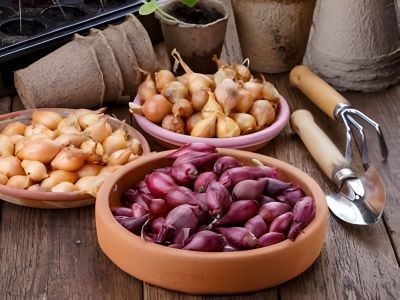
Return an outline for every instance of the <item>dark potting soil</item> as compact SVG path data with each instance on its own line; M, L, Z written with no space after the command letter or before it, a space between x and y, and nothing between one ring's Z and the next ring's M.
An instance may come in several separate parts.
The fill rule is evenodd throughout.
M190 8L185 5L179 2L178 4L168 11L168 13L180 20L186 23L195 24L207 24L215 21L224 17L224 15L220 12L214 8L207 9L199 3L194 7Z
M11 20L2 24L0 28L1 32L7 35L14 36L29 36L34 35L44 30L45 28L45 24L44 26L41 22L34 20L29 20L23 19L22 22L22 33L20 30L20 21L18 20Z

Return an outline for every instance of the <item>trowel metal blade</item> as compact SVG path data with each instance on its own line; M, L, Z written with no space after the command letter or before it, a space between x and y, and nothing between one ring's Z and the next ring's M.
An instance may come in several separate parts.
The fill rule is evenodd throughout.
M377 223L381 218L385 204L385 200L386 196L384 187L375 168L370 167L362 178L352 178L345 180L341 188L341 192L335 195L330 195L326 196L328 206L333 213L339 218L348 223L360 225L369 225Z

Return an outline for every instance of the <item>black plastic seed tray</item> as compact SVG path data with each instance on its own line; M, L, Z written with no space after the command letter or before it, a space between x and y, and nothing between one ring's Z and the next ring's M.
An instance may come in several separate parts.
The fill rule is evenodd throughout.
M121 18L130 13L136 13L142 2L139 0L0 0L0 64L24 55L26 55L62 42L71 38L74 33L80 32L112 22Z

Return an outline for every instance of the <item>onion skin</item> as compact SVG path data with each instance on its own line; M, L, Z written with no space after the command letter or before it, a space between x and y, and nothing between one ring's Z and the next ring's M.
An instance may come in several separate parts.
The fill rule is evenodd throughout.
M238 103L241 99L239 93L239 85L231 79L227 78L229 79L224 79L220 84L216 86L216 88L214 92L215 93L215 97L219 104L223 107L224 113L228 116L231 112L237 105Z
M214 165L213 170L216 174L221 174L227 170L233 168L242 166L242 164L240 161L233 157L229 156L224 156L219 158L218 158Z
M32 182L28 176L20 175L16 175L9 178L6 185L10 187L21 189L26 189L33 184L32 183Z
M103 167L102 165L94 164L84 164L80 169L76 171L79 177L90 176L95 176L99 174Z
M196 229L198 225L199 220L194 211L194 207L188 204L184 204L174 208L170 211L166 217L166 221L162 229L157 236L156 242L163 242L170 228L171 229L181 229L185 228Z
M56 130L59 123L63 118L62 117L62 116L55 112L51 111L49 111L37 110L32 113L32 124L40 124L45 126L51 130Z
M235 185L234 189L233 187L232 195L235 200L256 199L260 197L263 192L267 179L265 178L260 178L262 179L254 180L250 179L248 180L244 180Z
M58 170L57 169L71 172L76 171L81 168L84 164L87 156L82 150L73 146L69 146L69 147L62 149L51 162L51 165L54 170Z
M160 92L171 82L175 81L175 77L173 73L171 71L167 70L160 70L160 71L155 73L155 82L157 90Z
M197 192L202 193L206 191L209 185L212 181L216 181L218 179L217 175L213 172L209 171L210 172L204 172L199 175L194 183L194 190Z
M252 81L247 81L249 82L245 82L243 86L244 88L245 89L250 92L251 97L255 100L259 100L263 98L262 91L262 84L258 82Z
M185 99L181 98L176 100L172 108L172 114L175 116L186 118L190 117L193 113L193 107L190 101L189 101Z
M268 232L268 226L260 215L257 215L252 218L248 220L244 226L244 228L246 228L251 232L258 238L264 234Z
M260 130L264 128L265 126L269 126L271 124L275 121L275 111L273 107L268 100L258 100L253 103L253 104L249 112L256 120L257 122L257 129Z
M264 247L272 245L280 242L284 240L285 240L285 236L283 233L275 232L270 232L261 236L258 241L259 241L258 247Z
M212 181L208 186L206 192L206 202L208 207L208 211L210 215L214 215L218 214L226 209L231 206L232 200L231 196L230 196L229 192L223 185L216 181Z
M207 138L211 138L215 136L216 132L216 126L217 118L214 114L209 117L207 117L197 122L194 126L190 133L191 136Z
M112 208L112 212L114 216L123 216L132 217L132 209L124 207L123 207Z
M61 148L61 146L55 142L49 139L39 139L33 141L28 144L24 145L22 149L17 152L17 157L21 160L32 160L41 162L46 164L53 160L53 158L57 155Z
M202 89L198 91L191 95L191 102L194 110L198 112L201 111L207 102L208 100L208 89Z
M52 187L53 187L62 182L66 182L75 183L78 179L78 175L76 174L77 173L60 170L57 170L50 172L49 177L43 180L40 185L46 191L50 191Z
M150 224L150 229L151 233L158 234L161 230L164 223L165 225L165 218L163 217L156 217Z
M13 122L6 125L0 133L8 136L17 135L24 135L26 129L26 125L20 122Z
M236 112L241 113L245 113L249 111L254 102L254 100L253 96L250 91L247 90L242 88L243 89L239 89L238 94L239 94L238 97L239 98L234 109Z
M170 174L177 184L178 183L179 185L183 185L185 186L189 185L194 182L198 175L198 172L196 168L193 164L187 163L186 164L182 164L177 166L173 166L170 170Z
M62 182L58 184L51 188L51 192L74 192L79 191L79 188L75 185L69 182Z
M172 105L164 96L157 94L151 97L144 103L142 108L144 116L149 120L154 123L160 123L166 115L170 114L172 110Z
M128 230L132 232L137 235L140 234L141 229L146 221L147 221L149 217L148 215L144 215L144 216L138 218L121 216L115 216L115 219L123 226Z
M253 200L239 200L233 202L224 216L214 224L219 226L226 225L238 225L243 224L256 215L258 210L258 205L257 201Z
M166 156L168 158L177 158L184 154L191 152L196 152L211 153L215 153L217 152L215 147L201 142L192 142L194 143L187 144L183 146L171 153Z
M293 220L289 230L288 237L290 240L294 241L301 231L303 229L314 219L316 211L316 207L314 199L310 197L306 196L298 201L295 205L293 209Z
M193 164L196 168L201 169L208 169L209 165L213 165L216 160L220 155L219 153L212 153L196 152L192 152L186 153L175 159L173 166L176 166L182 164L188 163Z
M132 216L135 218L141 217L147 214L148 214L148 209L146 209L142 206L140 204L134 203L132 206Z
M264 189L264 194L272 197L282 193L283 192L293 186L292 185L291 183L284 182L280 180L271 178L268 178Z
M148 99L158 93L155 82L152 79L150 74L148 74L145 81L144 81L139 85L137 93L141 100L145 102Z
M199 203L193 191L192 192L189 188L182 186L173 186L168 189L168 190L165 196L165 200L166 200L169 207L174 208L181 205L185 204L194 205L198 205Z
M46 166L43 163L36 161L23 160L21 164L27 176L32 180L37 182L42 180L48 177Z
M288 212L281 215L272 221L269 227L269 232L279 232L285 234L287 233L290 227L293 218L293 214L292 212Z
M185 126L185 133L189 135L190 135L194 127L199 121L203 120L203 117L201 112L198 112L194 114L193 115L186 119Z
M294 207L297 202L303 197L305 196L304 192L298 187L294 187L286 189L282 194L281 194L276 197L276 199L282 202L284 202Z
M176 133L183 134L184 134L184 130L185 124L181 117L179 116L175 116L171 114L168 114L163 118L161 126L165 129Z
M245 113L236 113L231 116L233 120L237 123L240 129L242 135L249 134L255 132L257 129L257 125L256 120L252 115Z
M291 212L291 208L288 204L280 202L271 202L262 205L258 213L264 220L265 222L270 223L275 219L281 215L287 212Z
M229 190L235 186L235 185L241 181L249 179L257 179L263 177L277 178L277 172L276 168L272 167L260 166L244 166L242 167L232 168L227 170L223 173L219 179L219 182L225 186Z
M226 244L226 241L223 235L210 231L205 230L195 233L188 242L182 249L195 251L212 252L219 252L223 250Z
M177 81L173 81L168 84L162 89L161 94L166 98L172 103L176 103L179 99L187 99L189 95L187 87L183 84Z
M159 198L153 198L149 204L149 209L152 215L156 217L164 217L167 215L171 208L168 205L166 201L166 200Z
M229 228L219 227L215 229L220 233L223 234L228 242L229 243L235 247L239 248L240 249L251 249L257 246L258 242L257 238L251 233L248 229L240 227L231 227Z
M25 175L24 169L22 167L21 162L17 157L11 156L7 156L9 157L0 157L0 173L3 174L9 178L10 178L17 175Z
M0 174L0 184L5 185L7 184L8 178L7 176L1 173Z
M159 172L154 172L150 174L145 178L146 185L151 194L156 197L163 198L166 194L169 188L175 186L176 186L176 184L172 177L166 174Z

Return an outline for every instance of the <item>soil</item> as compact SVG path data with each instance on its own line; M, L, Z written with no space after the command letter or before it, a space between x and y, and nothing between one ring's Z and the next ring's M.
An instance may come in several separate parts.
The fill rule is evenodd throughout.
M214 8L207 9L199 2L194 8L190 8L185 5L181 3L177 3L172 9L168 11L168 13L180 20L186 23L195 24L206 24L211 23L215 21L224 17L224 15L220 12Z
M20 32L20 24L19 20L12 20L5 23L1 25L0 30L3 33L7 35L14 36L29 36L34 35L44 30L45 26L40 22L35 20L28 20L24 19L26 20L22 20L22 32Z

